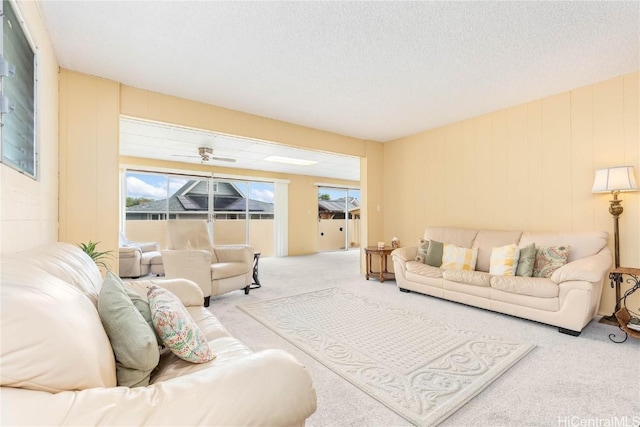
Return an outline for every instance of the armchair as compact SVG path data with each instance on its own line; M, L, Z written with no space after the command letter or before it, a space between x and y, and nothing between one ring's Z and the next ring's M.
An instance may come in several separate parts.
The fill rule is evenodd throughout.
M136 278L150 274L163 275L164 271L161 253L158 243L154 242L139 243L128 240L123 233L120 233L119 254L119 276L125 278Z
M168 220L167 225L167 250L162 250L162 256L166 278L185 278L191 280L201 287L204 297L204 306L209 306L210 297L236 290L244 289L245 295L249 293L253 269L253 260L254 252L253 247L246 245L214 246L211 241L206 222L198 220Z

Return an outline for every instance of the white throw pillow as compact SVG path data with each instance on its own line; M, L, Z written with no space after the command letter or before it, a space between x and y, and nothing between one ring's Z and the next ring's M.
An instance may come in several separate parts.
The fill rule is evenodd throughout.
M442 269L463 270L475 270L477 260L478 250L477 248L472 249L459 247L455 245L445 243L443 248Z
M493 248L491 253L490 262L490 268L489 273L493 275L510 276L515 276L520 252L520 250L516 244L512 244Z

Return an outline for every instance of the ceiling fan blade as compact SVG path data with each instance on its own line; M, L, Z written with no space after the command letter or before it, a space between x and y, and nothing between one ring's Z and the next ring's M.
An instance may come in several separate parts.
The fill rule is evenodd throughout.
M190 155L186 155L172 154L172 156L177 157L184 157L195 158L199 158L202 156Z
M231 162L236 162L236 159L232 158L228 158L222 157L221 157L214 156L210 157L210 160L220 161Z

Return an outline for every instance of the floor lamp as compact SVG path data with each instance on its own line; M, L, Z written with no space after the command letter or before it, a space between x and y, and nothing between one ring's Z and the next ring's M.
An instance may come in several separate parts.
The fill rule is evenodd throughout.
M619 244L619 216L623 213L623 208L621 204L622 200L618 199L619 192L638 191L638 190L632 166L616 166L607 168L597 169L592 190L593 193L600 193L611 192L614 198L610 202L609 211L613 217L614 225L614 256L615 268L620 267ZM614 313L618 311L620 302L620 284L616 282L616 299ZM612 315L611 317L617 326L617 320Z

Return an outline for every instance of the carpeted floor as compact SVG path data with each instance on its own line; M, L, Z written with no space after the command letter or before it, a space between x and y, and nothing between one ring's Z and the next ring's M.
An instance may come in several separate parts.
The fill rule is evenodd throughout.
M283 258L261 258L260 263L260 279L263 288L252 290L247 297L241 290L213 298L210 309L236 337L255 350L281 348L291 353L307 367L314 381L318 398L318 410L307 421L307 426L406 426L410 423L239 309L237 305L289 296L334 287L368 295L378 300L440 320L458 329L477 331L537 345L531 352L440 425L445 426L533 426L616 425L640 425L640 340L630 339L621 345L609 341L608 334L620 332L617 328L592 321L578 338L557 333L557 328L414 293L407 294L399 292L393 280L382 284L374 280L367 281L358 271L359 251L349 251Z

